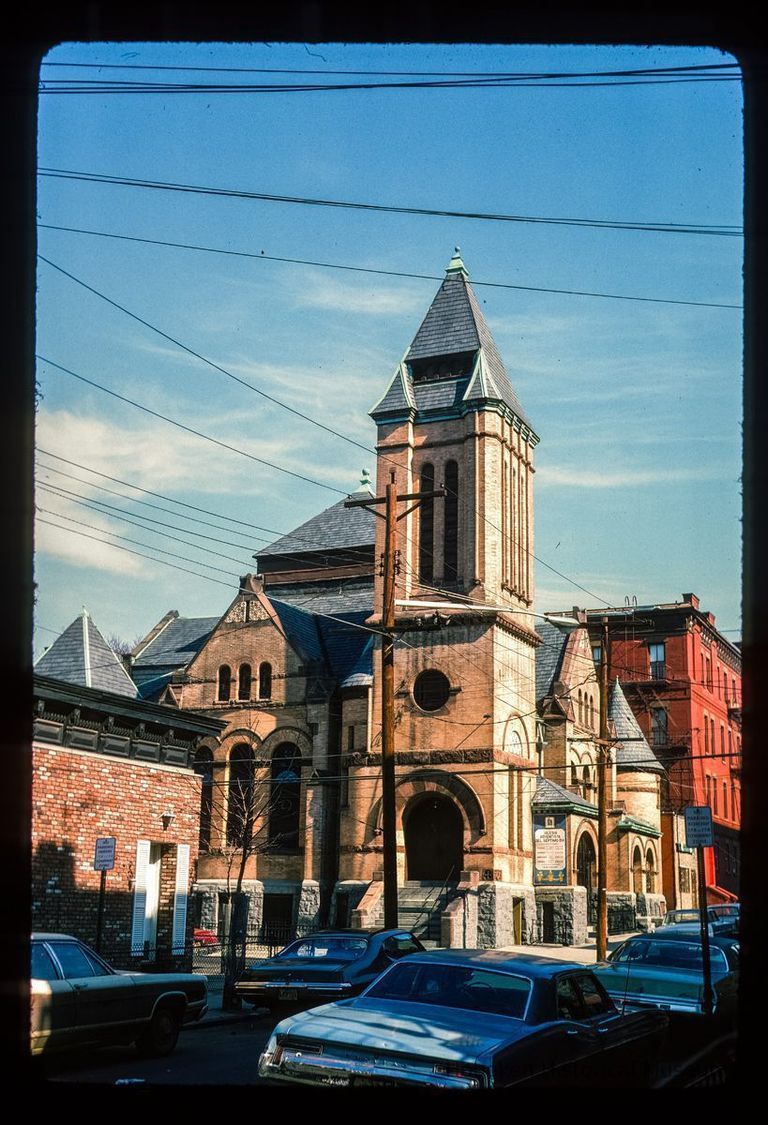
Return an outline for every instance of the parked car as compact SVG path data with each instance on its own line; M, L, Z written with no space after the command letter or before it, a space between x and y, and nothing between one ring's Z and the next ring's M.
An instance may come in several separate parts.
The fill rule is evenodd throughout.
M115 970L83 942L63 934L32 934L31 950L31 1050L33 1055L67 1049L121 1043L134 1043L142 1054L164 1057L173 1051L182 1025L200 1019L207 1010L207 985L204 977L185 973L147 973Z
M710 929L710 933L720 933L724 935L737 935L740 921L740 903L716 905L707 907L707 919ZM685 926L690 929L700 925L700 913L698 908L680 908L666 911L663 921L657 929L665 928L671 926Z
M583 965L535 956L513 955L497 950L436 950L413 955L389 968L358 997L328 1004L285 1019L277 1025L258 1063L261 1077L319 1086L402 1086L465 1089L521 1085L640 1085L650 1080L667 1030L668 1018L657 1010L621 1014L593 973Z
M673 1012L698 1013L703 1012L703 963L702 944L698 932L689 931L684 924L661 928L652 934L634 936L617 947L606 960L595 966L595 974L619 1007L652 1007ZM735 1020L739 956L739 942L735 937L713 934L710 938L710 959L715 1013L723 1020Z
M219 939L216 933L212 930L201 928L197 928L193 930L193 944L196 946L219 946Z
M355 996L396 960L425 948L409 931L387 929L353 930L340 929L318 932L292 942L274 956L248 968L236 983L235 991L245 1002L274 1010L282 1004L301 1005L314 1005L325 1000Z

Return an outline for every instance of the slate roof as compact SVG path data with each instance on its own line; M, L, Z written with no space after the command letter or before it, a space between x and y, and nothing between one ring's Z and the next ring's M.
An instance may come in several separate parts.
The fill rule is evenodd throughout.
M282 584L266 587L265 592L267 596L315 613L340 615L359 613L366 617L373 612L374 577L357 579L330 580L325 582L309 582Z
M554 683L558 678L568 637L572 631L563 626L558 626L546 618L537 622L535 628L543 643L537 648L535 656L536 664L536 700L539 701L552 692Z
M324 663L324 653L318 627L318 620L308 611L275 598L269 598L272 604L289 641L302 660L308 663Z
M188 663L197 654L220 619L219 617L192 618L178 617L171 621L154 640L149 643L135 659L133 667L171 665L178 667Z
M83 612L70 624L43 655L35 662L35 672L41 676L134 698L138 695L137 687L117 656L107 643L87 612Z
M371 412L374 418L406 414L415 409L417 413L441 410L459 411L486 401L503 402L527 427L531 427L515 391L471 284L457 248L446 275L413 340L384 395ZM413 378L413 364L426 360L462 354L474 356L473 370L463 376L423 381Z
M576 793L567 790L546 777L538 776L536 783L536 787L533 800L533 805L555 805L559 804L576 806L585 810L585 812L598 813L597 807Z
M352 687L367 686L372 683L372 662L374 639L374 634L360 627L370 614L367 610L363 613L349 613L343 615L343 620L330 620L326 618L318 618L317 622L324 641L326 653L331 672L341 687Z
M287 535L281 537L255 553L254 558L261 560L282 555L292 556L320 551L337 551L344 548L369 547L375 543L375 515L368 509L360 507L346 508L341 500L304 523ZM361 496L356 492L355 497Z
M132 675L143 698L158 695L170 680L175 670L186 667L200 650L219 621L220 617L192 618L174 617L134 660L132 666Z
M609 717L615 725L616 736L619 741L615 752L617 769L632 770L665 773L664 768L656 757L641 730L617 678L611 689L609 703Z

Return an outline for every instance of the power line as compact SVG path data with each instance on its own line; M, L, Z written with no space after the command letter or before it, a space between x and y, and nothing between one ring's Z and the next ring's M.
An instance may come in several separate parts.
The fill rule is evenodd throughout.
M99 538L86 532L77 531L73 528L65 527L43 518L38 517L40 522L58 529L67 531L73 534L96 541L109 546L116 550L121 550L173 568L182 572L225 586L231 590L231 584L204 574L199 573L166 561L123 546L119 544L111 543L104 539ZM207 565L198 562L197 565Z
M238 376L199 353L104 294L42 255L38 255L39 259L104 301L151 330L190 355L216 370L230 379L302 419L335 436L341 436L339 432L270 395L248 381ZM371 452L370 448L359 443L350 438L346 438L350 443L367 452Z
M143 319L75 276L39 254L40 259L84 288L184 350L247 388L268 399L274 404L282 407L336 437L365 451L378 456L377 451L365 446L344 434L298 411L272 396L267 395L256 386L234 375ZM241 453L263 464L269 464L263 460L202 434L147 408L75 373L58 365L52 364L61 370L122 400L191 432L223 446ZM514 536L510 536L513 543L521 548L527 556L537 561L553 573L607 606L609 602L540 558L526 546L520 543ZM287 474L331 490L340 495L347 496L342 491L323 484L289 470L282 468L275 463L271 466ZM487 516L476 508L474 513L481 518L494 530L502 535L502 531ZM387 457L394 464L398 464L392 458ZM54 363L49 360L45 362Z
M429 275L410 272L388 270L271 255L206 246L111 233L43 223L38 223L40 228L153 245L259 260L383 276L420 280L443 281L445 275ZM472 278L472 285L519 291L651 303L667 304L694 307L742 309L743 305L717 302L707 302L617 294L477 280Z
M142 411L168 423L188 433L275 470L284 474L346 497L349 493L286 468L275 462L270 462L253 454L199 431L118 393L65 367L42 355L36 354L37 359L64 373Z
M202 561L186 557L164 549L154 544L147 544L108 530L84 522L63 514L37 505L35 510L78 525L124 541L139 546L158 552L183 561L193 563L221 573L226 574L233 578L238 577L235 573ZM175 538L171 536L166 537L170 540ZM196 544L187 544L194 547ZM206 548L197 548L204 551Z
M214 196L366 211L503 222L582 227L592 229L632 230L649 232L741 236L744 231L735 225L705 224L651 223L576 218L532 216L410 207L256 192L244 190L208 187L130 177L122 177L45 167L40 167L37 172L40 176L69 180Z
M242 565L247 565L244 561L178 537L168 535L167 531L155 531L132 519L113 506L97 500L92 502L84 498L80 498L78 494L65 489L60 489L55 486L41 484L37 486L57 497L85 507L102 515L112 516L112 512L116 513L118 518L124 522L162 536L166 539L172 540ZM149 517L138 516L148 522L157 524L161 527L184 531L184 528L179 528L161 521L153 520ZM196 533L199 537L217 542L226 542L200 533ZM104 512L97 504L102 504L110 511ZM60 518L68 518L59 513L50 514L60 514Z
M141 487L134 483L125 481L45 450L38 445L38 452L67 464L124 486L194 511L213 516L217 519L259 531L281 538L289 538L299 543L306 543L308 550L329 550L328 545L293 532L280 531L207 509L161 493ZM78 481L88 487L95 487L135 503L140 503L165 512L169 510L137 498L126 496L97 483L84 480L45 464L43 468ZM180 518L186 518L216 528L216 524L178 513L167 512ZM293 558L293 555L279 553L269 557ZM360 561L355 556L342 556L344 561ZM254 536L256 540L264 536ZM320 569L322 564L317 564ZM230 530L224 528L218 530Z
M66 62L45 60L40 66L63 68L91 69L242 73L298 74L445 77L507 78L512 79L592 77L687 74L729 71L741 71L738 63L721 63L600 71L513 71L469 71L367 70L320 68L287 68L227 67L188 65Z
M172 568L215 583L226 586L231 590L233 584L224 582L211 576L188 570L175 564L142 553L96 537L85 532L79 532L74 529L55 524L48 520L40 518L40 522L56 527L60 530L69 531L74 534L100 542L117 550L121 550L144 557L150 561L161 563ZM343 617L322 612L315 609L312 615L336 622L352 629L357 629L373 635L381 635L381 630L354 622ZM195 561L197 565L208 566L204 563L199 563L195 560L188 560ZM323 596L321 591L315 597ZM160 549L153 546L151 549ZM70 517L59 517L68 519Z

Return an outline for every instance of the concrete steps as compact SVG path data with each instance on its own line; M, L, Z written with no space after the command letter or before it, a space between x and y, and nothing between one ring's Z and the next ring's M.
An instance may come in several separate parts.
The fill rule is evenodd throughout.
M456 884L445 884L429 881L408 881L398 889L398 925L412 932L424 943L428 943L432 946L439 946L441 942L441 914L456 894ZM383 925L383 903L375 920L375 925Z

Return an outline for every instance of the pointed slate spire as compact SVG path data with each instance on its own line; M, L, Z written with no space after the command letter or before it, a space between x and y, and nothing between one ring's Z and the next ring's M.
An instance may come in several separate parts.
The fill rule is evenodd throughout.
M615 754L617 770L665 772L664 768L655 755L645 737L626 698L617 677L611 689L608 708L609 718L614 724L618 743Z
M35 663L34 670L38 674L82 686L133 697L138 696L138 690L119 658L110 647L88 613L84 606L81 614L69 625Z
M370 415L378 422L424 418L460 416L470 410L482 409L486 404L497 404L510 411L527 430L533 443L537 441L507 373L497 347L469 281L469 275L458 246L447 267L445 277L418 330L384 395L372 410Z

